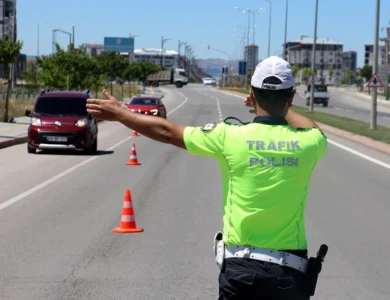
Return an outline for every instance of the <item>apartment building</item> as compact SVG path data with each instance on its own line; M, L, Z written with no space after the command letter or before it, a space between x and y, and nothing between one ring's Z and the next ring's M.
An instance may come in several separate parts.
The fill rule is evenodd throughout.
M259 53L259 48L258 46L254 44L251 44L246 46L245 45L244 56L245 54L244 59L247 59L247 70L248 78L252 78L251 77L254 72L257 65L259 61L258 55Z
M364 64L373 66L374 64L374 44L366 44L364 45L365 49ZM382 40L380 42L379 40L378 55L378 65L385 65L386 63L386 42Z
M16 0L0 0L0 39L4 38L5 33L15 41L18 39L17 33L17 29L16 6ZM17 79L21 78L22 74L26 69L27 60L26 55L20 53L15 64L14 78ZM4 65L0 65L0 78L8 78L8 66Z
M318 37L316 41L316 54L315 67L318 80L322 80L326 84L341 84L343 78L346 65L345 61L343 61L343 57L349 61L348 65L353 67L356 72L357 54L347 52L347 54L343 54L343 44L333 39L327 37L327 38ZM286 55L287 59L292 66L298 65L299 71L296 82L305 83L308 78L305 78L304 73L304 69L312 67L312 57L314 37L304 36L300 36L300 38L294 41L290 41L286 43Z

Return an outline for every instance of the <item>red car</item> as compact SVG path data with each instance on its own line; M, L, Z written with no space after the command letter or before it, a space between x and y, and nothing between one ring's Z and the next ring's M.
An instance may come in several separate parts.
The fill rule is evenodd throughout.
M31 122L28 128L28 136L27 147L28 153L36 153L36 149L61 150L83 150L88 153L93 153L97 151L98 126L97 120L87 113L86 106L87 99L91 97L88 90L85 92L61 91L49 91L43 90L34 103L33 111L26 110L25 115L31 117Z
M164 118L166 119L167 118L167 114L165 106L160 97L146 96L139 96L132 98L130 102L126 103L126 105L127 109L131 110L131 111L139 113L148 115L152 115Z

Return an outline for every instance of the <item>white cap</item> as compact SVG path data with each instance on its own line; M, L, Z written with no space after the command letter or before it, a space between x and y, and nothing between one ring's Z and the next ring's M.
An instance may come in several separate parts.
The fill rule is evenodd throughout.
M259 63L256 68L251 80L251 85L257 88L273 90L286 89L293 87L294 83L294 78L292 70L290 64L286 61L276 56L271 56ZM283 82L280 84L271 84L262 82L267 78L270 77L273 76L281 80Z

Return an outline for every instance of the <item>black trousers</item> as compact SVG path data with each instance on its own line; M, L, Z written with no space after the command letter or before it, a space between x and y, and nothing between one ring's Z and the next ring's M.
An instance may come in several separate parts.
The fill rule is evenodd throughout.
M275 264L243 258L230 258L225 260L225 264L219 276L219 300L253 300L258 299L277 300L307 300L311 297L301 295L301 291L304 274L297 270ZM287 251L302 257L307 258L307 251Z

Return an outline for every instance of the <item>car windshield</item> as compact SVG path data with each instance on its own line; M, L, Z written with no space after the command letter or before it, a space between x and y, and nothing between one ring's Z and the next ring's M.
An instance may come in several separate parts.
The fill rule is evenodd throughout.
M146 98L134 98L130 103L130 105L156 105L156 99Z
M315 91L320 92L327 92L327 87L325 86L319 85L321 86L315 86Z
M86 108L86 98L59 97L43 97L38 99L35 108L35 113L42 115L67 115L84 116L88 114Z

